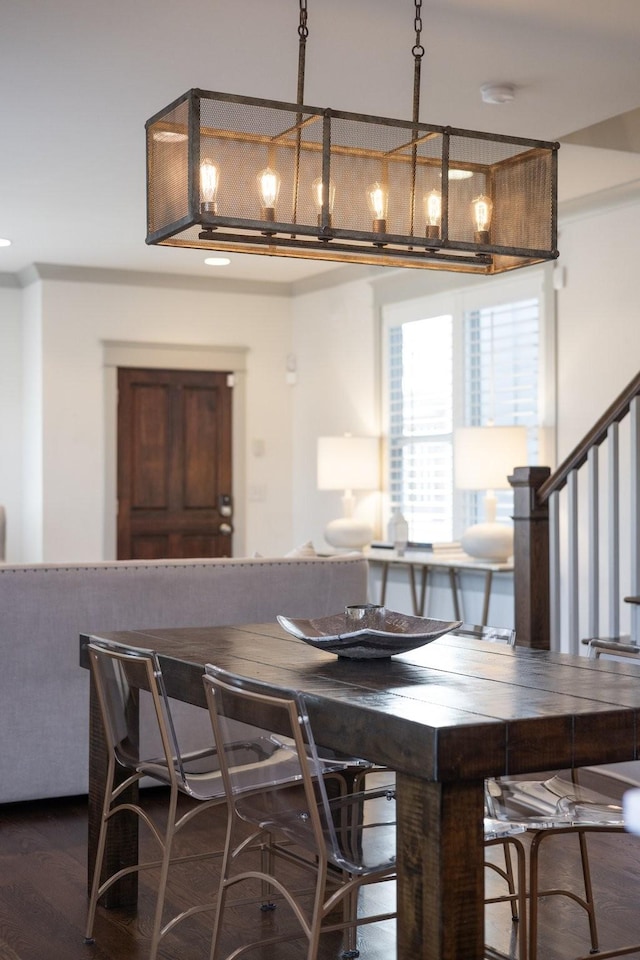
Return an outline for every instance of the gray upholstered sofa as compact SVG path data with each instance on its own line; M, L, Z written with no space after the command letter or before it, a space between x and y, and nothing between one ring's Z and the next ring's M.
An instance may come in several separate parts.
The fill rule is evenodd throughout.
M127 629L270 622L279 613L291 616L314 617L337 612L347 603L365 602L367 593L367 561L361 557L322 559L241 559L129 562L125 561L84 564L0 565L0 646L3 653L0 668L0 803L79 794L87 791L89 675L79 665L79 634Z

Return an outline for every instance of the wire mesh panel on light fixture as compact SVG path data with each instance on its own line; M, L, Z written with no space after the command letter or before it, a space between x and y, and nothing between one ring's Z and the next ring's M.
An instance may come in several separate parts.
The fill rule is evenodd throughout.
M417 42L413 118L405 121L307 106L302 103L303 55L299 67L298 102L292 103L193 89L147 121L147 243L348 262L445 269L490 274L557 257L557 144L419 123L418 118L419 62L423 49Z
M557 178L555 145L540 142L341 112L193 89L148 122L148 243L352 262L435 268L490 274L556 257L555 191Z

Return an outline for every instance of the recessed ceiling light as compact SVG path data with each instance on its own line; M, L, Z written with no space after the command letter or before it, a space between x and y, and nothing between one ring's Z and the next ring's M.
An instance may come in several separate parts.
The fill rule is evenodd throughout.
M204 264L211 266L225 266L230 264L230 259L226 257L209 257L204 260Z
M462 169L456 168L450 168L448 174L449 180L465 180L471 178L473 175L473 171L469 170Z
M7 247L11 245L12 241L8 239L4 238L0 238L0 247Z

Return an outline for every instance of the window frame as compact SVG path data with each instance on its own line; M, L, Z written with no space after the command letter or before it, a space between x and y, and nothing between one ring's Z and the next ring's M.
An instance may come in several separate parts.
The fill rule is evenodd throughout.
M391 503L389 479L390 455L389 419L390 415L389 402L390 371L389 364L389 328L413 321L450 314L453 318L452 351L453 430L464 425L464 385L465 381L464 330L465 312L480 310L537 297L539 306L538 410L539 463L553 468L556 462L555 439L556 398L555 371L556 367L555 350L556 337L555 294L553 287L553 265L547 264L504 276L486 279L482 282L463 283L454 288L422 296L385 302L380 305L380 336L381 368L379 381L381 421L383 428L383 471L382 522L385 531L391 512ZM465 527L465 493L453 488L453 539L458 540Z

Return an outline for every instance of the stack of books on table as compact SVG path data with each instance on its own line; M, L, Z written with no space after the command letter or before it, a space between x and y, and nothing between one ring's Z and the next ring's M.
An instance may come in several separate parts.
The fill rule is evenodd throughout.
M431 543L411 542L407 543L406 552L427 552L437 554L463 554L464 552L459 542L435 542ZM380 549L392 551L395 547L392 543L385 541L375 541L370 544L372 549L380 550Z

